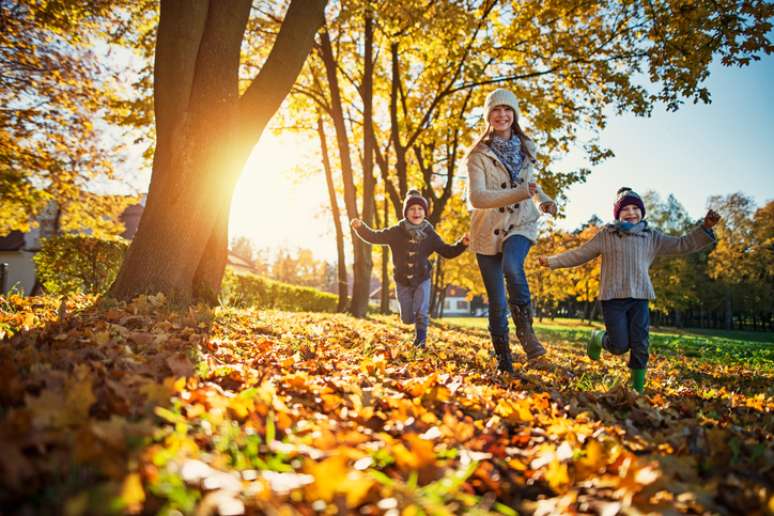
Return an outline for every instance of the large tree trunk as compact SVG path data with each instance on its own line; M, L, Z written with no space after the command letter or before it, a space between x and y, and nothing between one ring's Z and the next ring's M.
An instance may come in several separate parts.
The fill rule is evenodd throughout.
M215 303L226 262L229 205L236 182L251 149L294 82L312 46L314 35L323 22L324 0L293 0L271 52L261 72L240 99L238 92L238 77L241 44L251 7L251 0L215 1L164 0L161 4L154 72L154 106L156 119L157 141L152 177L145 210L121 270L109 293L113 297L127 299L137 294L161 292L182 305L197 299Z
M328 154L328 147L321 115L318 115L318 123L317 128L326 180L326 182L335 230L337 250L338 290L338 298L337 311L342 313L346 310L348 303L348 284L344 244L343 231L341 220L341 215L336 194L332 170Z

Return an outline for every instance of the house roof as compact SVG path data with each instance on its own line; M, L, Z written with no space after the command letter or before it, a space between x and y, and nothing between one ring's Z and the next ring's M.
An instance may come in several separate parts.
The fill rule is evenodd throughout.
M0 238L0 251L17 251L23 249L25 245L24 233L17 230L15 230L10 233Z
M465 297L468 291L465 288L454 285L449 285L446 290L446 297Z
M121 236L127 239L132 239L136 233L138 228L140 219L144 210L144 206L138 203L127 207L118 218L124 224L125 229Z

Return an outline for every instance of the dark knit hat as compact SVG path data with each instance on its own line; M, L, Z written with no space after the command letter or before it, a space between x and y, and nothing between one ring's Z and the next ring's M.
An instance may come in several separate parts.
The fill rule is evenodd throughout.
M629 187L621 187L617 193L618 197L614 205L614 219L618 220L620 212L626 205L634 205L640 208L643 219L645 216L646 210L641 197Z
M427 215L428 209L428 202L421 194L418 190L412 189L407 192L407 193L403 203L403 214L404 218L407 217L407 213L409 208L413 205L418 205L422 206L425 212L425 215Z

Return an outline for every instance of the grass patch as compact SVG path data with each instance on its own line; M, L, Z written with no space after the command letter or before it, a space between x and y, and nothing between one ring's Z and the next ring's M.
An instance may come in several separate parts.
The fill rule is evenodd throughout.
M655 352L669 356L682 357L723 364L744 364L753 368L768 371L774 371L774 333L768 332L759 333L740 331L709 330L653 329L650 333L651 348ZM536 332L544 338L565 340L585 343L593 329L604 328L603 323L595 322L590 325L579 319L546 319L535 323ZM440 322L451 325L483 330L487 330L488 318L461 318L442 318Z

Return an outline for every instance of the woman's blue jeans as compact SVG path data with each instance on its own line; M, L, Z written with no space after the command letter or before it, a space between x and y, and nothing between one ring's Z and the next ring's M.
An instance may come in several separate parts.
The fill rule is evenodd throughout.
M533 243L527 238L521 235L514 235L504 241L502 252L495 255L488 255L476 254L478 264L486 290L489 306L489 332L494 337L508 336L508 321L510 313L509 305L525 305L530 303L530 292L524 268L524 261Z

